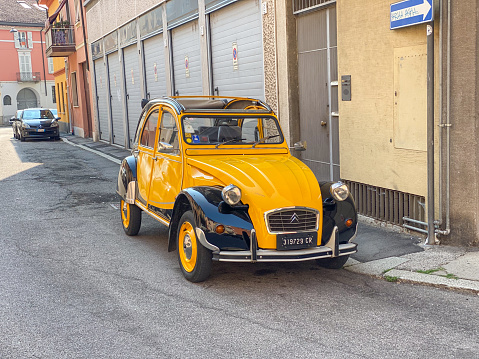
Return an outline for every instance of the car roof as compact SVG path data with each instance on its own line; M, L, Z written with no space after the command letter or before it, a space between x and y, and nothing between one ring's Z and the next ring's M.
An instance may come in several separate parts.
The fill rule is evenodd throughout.
M269 105L258 99L239 97L206 96L205 96L176 96L172 97L166 97L150 100L145 107L146 110L157 104L169 104L176 110L177 114L193 112L211 112L212 110L215 112L219 111L223 112L255 112L270 113L272 110ZM247 107L254 107L256 106L262 107L262 109L247 109Z

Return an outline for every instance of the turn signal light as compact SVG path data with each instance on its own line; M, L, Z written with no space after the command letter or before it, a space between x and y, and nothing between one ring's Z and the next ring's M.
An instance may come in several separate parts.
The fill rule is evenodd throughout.
M225 229L226 228L222 225L217 225L219 226L216 226L215 230L217 234L221 234L224 233Z
M345 222L346 227L348 227L348 228L352 226L353 222L353 220L351 219L347 219Z

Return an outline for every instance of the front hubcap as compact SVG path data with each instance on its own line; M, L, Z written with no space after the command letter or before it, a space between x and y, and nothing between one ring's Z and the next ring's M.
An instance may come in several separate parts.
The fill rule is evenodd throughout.
M120 204L121 208L122 222L124 227L128 229L130 217L129 205L126 202L122 200Z
M179 234L179 255L182 266L186 272L192 272L194 269L196 264L197 254L197 248L196 239L193 226L188 222L184 222L181 227Z

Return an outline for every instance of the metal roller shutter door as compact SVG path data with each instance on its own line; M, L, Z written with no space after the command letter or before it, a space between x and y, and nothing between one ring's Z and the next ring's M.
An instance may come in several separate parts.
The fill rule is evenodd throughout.
M195 20L172 30L173 64L174 75L175 93L178 91L178 95L182 96L187 95L202 95L201 63L200 52L200 43L198 27L198 21ZM185 63L188 62L188 70Z
M94 61L95 71L95 78L97 98L98 117L99 123L100 139L108 141L110 140L110 133L108 111L108 93L107 80L105 68L104 64L103 59L98 59Z
M112 120L113 136L112 143L124 146L125 144L124 129L122 96L121 87L121 72L120 63L118 57L118 51L108 55L108 69L110 89L110 100Z
M129 146L133 143L134 138L141 111L141 102L142 98L141 91L140 70L139 61L140 61L137 49L137 44L134 44L125 48L123 51L124 59L125 77L127 100L127 110L129 133Z
M167 95L165 64L165 49L163 43L163 34L160 34L148 39L144 41L143 45L144 49L143 53L144 55L144 61L146 78L147 96L150 99L161 97Z
M226 96L244 96L264 99L264 81L262 35L262 30L260 2L256 0L242 0L234 3L210 14L210 18L213 88L218 88L219 95ZM233 43L237 44L237 69L234 68L233 57Z

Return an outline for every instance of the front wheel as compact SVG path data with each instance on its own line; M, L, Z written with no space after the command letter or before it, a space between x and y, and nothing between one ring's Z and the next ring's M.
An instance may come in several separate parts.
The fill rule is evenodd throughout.
M341 256L332 258L317 259L317 263L322 267L332 269L338 269L342 268L347 261L349 257L349 255L343 255L345 256Z
M133 204L128 204L122 199L120 202L121 217L123 228L126 234L130 236L134 236L138 234L141 226L141 212L142 212L140 208Z
M200 282L206 280L210 274L211 270L212 256L211 252L202 245L197 239L195 231L195 225L194 216L192 211L187 211L181 217L177 233L177 247L179 264L183 274L188 281L195 282Z

